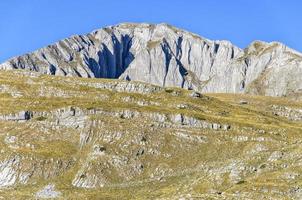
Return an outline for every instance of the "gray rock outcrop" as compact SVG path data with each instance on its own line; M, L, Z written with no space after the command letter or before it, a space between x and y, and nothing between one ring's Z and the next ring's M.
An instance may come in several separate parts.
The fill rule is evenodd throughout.
M32 118L33 114L31 111L21 111L19 112L14 114L0 115L0 120L6 120L10 121L8 120L15 121L24 121L28 120Z
M140 24L125 23L114 26L110 26L85 35L76 35L28 54L13 58L0 65L0 69L26 69L52 75L106 78L116 78L128 80L142 81L162 86L174 86L198 90L202 92L247 93L275 96L281 96L302 93L302 54L295 51L277 42L267 43L258 41L254 42L248 47L243 50L226 41L212 41L186 31L164 24Z
M36 197L39 198L44 199L48 199L59 198L57 197L61 196L61 192L55 190L55 185L51 184L50 184L48 185L47 185L41 190L36 193Z

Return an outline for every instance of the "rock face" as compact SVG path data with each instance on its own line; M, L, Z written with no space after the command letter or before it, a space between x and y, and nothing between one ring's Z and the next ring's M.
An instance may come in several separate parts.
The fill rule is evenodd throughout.
M244 90L248 93L273 96L283 96L300 93L301 95L302 84L301 80L302 70L302 54L293 50L278 42L267 43L259 41L254 41L249 47L245 49L243 55L237 58L229 65L229 69L233 69L237 68L240 69L242 78L240 84L240 88ZM226 77L231 77L231 75Z
M104 78L118 78L128 80L142 81L162 86L174 86L198 90L202 92L247 93L276 96L288 95L301 92L302 86L301 78L302 72L302 55L278 42L267 43L258 41L254 42L244 50L237 47L226 41L211 41L186 31L164 24L139 24L125 23L100 29L86 35L76 35L28 54L13 58L0 65L0 69L26 69L52 75L89 77Z

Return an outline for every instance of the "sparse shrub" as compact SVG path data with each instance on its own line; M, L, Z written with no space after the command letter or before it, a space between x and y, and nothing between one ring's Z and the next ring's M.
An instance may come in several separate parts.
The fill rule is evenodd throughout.
M44 116L40 116L35 119L38 121L45 121L47 118Z

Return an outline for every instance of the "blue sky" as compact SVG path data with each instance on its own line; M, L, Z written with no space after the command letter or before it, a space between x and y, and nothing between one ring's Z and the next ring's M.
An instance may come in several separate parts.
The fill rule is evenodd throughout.
M196 33L204 37L211 39L224 39L229 40L236 45L242 48L246 47L252 40L276 41L280 41L293 48L302 51L302 1L298 0L103 0L0 0L0 63L11 57L29 52L74 34L81 34L86 33L98 28L123 22L142 22L159 23L164 22Z

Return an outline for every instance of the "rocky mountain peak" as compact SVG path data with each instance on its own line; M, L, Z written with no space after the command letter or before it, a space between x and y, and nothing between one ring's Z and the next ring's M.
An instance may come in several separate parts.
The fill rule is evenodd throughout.
M237 93L252 93L276 96L287 95L300 90L302 86L300 82L302 62L302 55L280 43L276 42L267 43L260 41L256 41L243 50L237 47L228 41L212 41L189 32L164 23L158 24L136 23L122 23L114 26L109 26L84 35L75 35L31 53L13 58L0 65L0 69L25 69L42 73L63 76L70 76L104 78L115 78L142 81L162 86L173 86L198 90L202 92ZM261 84L257 84L260 79Z

